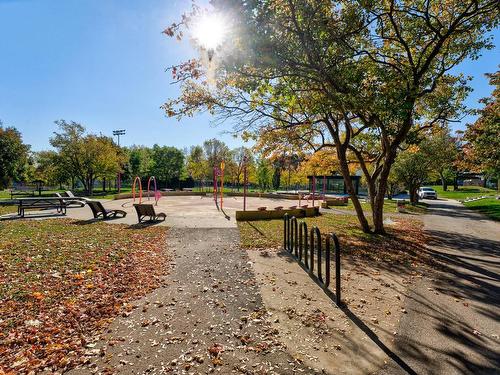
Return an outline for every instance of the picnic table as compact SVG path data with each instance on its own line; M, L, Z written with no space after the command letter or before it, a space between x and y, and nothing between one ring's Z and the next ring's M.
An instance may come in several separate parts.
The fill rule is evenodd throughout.
M37 210L52 209L56 209L59 214L66 215L66 210L70 202L75 200L75 198L63 197L34 197L32 198L22 198L18 199L18 215L24 218L26 210Z
M10 192L11 199L13 199L15 195L16 196L30 196L34 197L35 195L35 190L29 190L25 189L19 190L11 189Z

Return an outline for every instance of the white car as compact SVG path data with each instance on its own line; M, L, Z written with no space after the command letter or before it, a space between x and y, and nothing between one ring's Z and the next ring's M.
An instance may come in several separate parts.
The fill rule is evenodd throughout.
M429 187L420 187L418 191L418 195L420 199L437 199L437 194L435 190Z

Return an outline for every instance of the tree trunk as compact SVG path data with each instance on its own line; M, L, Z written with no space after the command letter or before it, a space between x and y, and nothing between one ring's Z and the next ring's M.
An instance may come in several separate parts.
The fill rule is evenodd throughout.
M347 157L345 151L339 148L341 147L337 145L337 154L339 159L341 172L343 177L346 189L350 196L363 232L367 233L371 233L371 229L369 224L366 218L363 210L355 191L352 179L351 179L347 161Z
M410 193L410 201L412 205L414 205L418 203L418 196L417 191L419 189L415 186L411 186L409 187Z
M389 151L387 155L379 177L376 181L371 181L371 184L375 186L371 187L374 192L374 198L371 199L372 207L372 215L374 227L374 234L386 234L384 226L384 222L383 211L387 189L388 180L392 165L396 157L397 148L395 147Z
M439 173L442 185L442 187L443 191L447 191L447 181L443 173L439 172L441 173Z

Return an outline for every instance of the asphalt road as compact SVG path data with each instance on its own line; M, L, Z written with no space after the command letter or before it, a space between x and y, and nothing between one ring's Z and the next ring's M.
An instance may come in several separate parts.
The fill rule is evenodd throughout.
M425 229L432 237L428 250L438 259L442 261L443 269L429 279L424 279L411 290L408 296L406 309L408 313L402 319L394 351L406 366L399 366L393 363L376 373L381 374L500 374L500 223L488 220L481 215L467 209L455 201L438 200L430 203L431 208L428 214L424 216Z

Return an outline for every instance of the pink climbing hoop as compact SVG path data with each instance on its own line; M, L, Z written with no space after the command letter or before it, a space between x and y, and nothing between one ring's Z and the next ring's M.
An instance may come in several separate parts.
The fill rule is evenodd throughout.
M157 184L155 176L150 176L148 180L147 187L147 192L148 202L150 199L150 184L152 180L154 183L154 193L155 205L157 205L160 198L161 197L161 193L157 190Z

